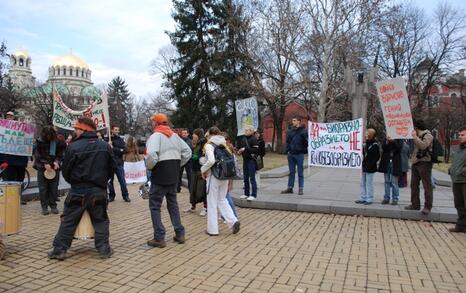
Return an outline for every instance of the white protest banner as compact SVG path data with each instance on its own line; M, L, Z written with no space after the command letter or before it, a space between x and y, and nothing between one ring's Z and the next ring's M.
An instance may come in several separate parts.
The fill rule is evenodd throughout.
M251 98L240 100L235 101L236 116L238 132L237 136L244 135L244 130L246 126L251 126L256 130L259 126L258 106L256 98Z
M376 84L379 99L383 113L387 135L393 139L404 139L411 138L411 134L414 129L413 124L412 115L407 93L405 86L404 79L400 77L378 82Z
M33 139L35 130L35 126L29 123L17 121L12 120L0 119L0 153L7 154L17 155L22 156L32 156L33 146Z
M309 138L308 151L309 166L316 166L340 168L361 168L362 164L362 141L363 121L361 118L355 120L331 123L323 123L309 122L308 127Z
M144 160L140 161L134 162L124 162L125 179L127 184L134 183L143 183L147 181L146 168Z
M106 94L101 95L97 100L90 104L86 109L79 111L70 109L63 101L61 97L57 91L53 91L53 118L52 116L53 125L63 129L73 130L73 127L78 118L84 116L91 118L97 126L97 130L108 128L109 119L108 112L108 103Z

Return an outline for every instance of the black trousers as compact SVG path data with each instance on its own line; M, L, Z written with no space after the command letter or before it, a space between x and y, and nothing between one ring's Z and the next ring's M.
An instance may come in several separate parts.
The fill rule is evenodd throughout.
M179 181L177 187L177 191L179 191L181 190L182 180L182 175L184 170L186 170L186 172L188 183L188 190L191 185L192 175L192 165L191 161L188 161L185 165L180 168Z
M462 229L466 229L466 183L453 183L452 190L453 188L454 202L455 208L457 209L458 219L456 225L458 227Z
M26 166L8 166L4 171L2 174L2 177L4 181L10 181L23 182L25 177Z
M37 176L39 191L40 200L42 209L47 209L49 205L52 208L56 208L57 206L58 189L59 179L59 170L54 179L50 180L44 177L44 171L38 171Z
M95 248L101 253L106 253L110 249L109 240L109 220L107 212L108 199L106 189L92 188L91 189L75 190L71 190L65 201L61 224L53 242L54 249L58 251L67 251L71 246L74 234L77 227L85 210L88 210L95 232Z

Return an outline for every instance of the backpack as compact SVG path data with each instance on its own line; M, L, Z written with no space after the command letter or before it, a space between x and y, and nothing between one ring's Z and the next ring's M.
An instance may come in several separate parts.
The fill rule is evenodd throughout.
M443 161L438 157L443 157L444 155L444 150L441 144L438 139L434 138L433 137L432 146L432 151L430 152L429 153L431 157L431 162L434 163L439 163ZM425 134L421 137L421 139L422 141L425 135Z
M220 180L225 180L236 177L236 171L235 160L233 154L229 152L224 144L217 145L211 142L209 143L214 146L214 150L215 164L212 166L211 171L214 177Z

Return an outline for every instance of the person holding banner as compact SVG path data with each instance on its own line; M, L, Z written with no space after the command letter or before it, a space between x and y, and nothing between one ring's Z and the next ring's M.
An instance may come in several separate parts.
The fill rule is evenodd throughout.
M90 216L95 232L95 246L101 258L109 258L113 252L109 243L109 220L107 212L108 201L107 192L107 183L114 172L116 164L112 149L109 144L104 141L97 138L95 124L89 117L80 117L74 126L76 135L74 142L68 146L65 155L62 166L63 177L71 186L70 191L65 201L61 224L53 242L53 250L47 255L51 259L64 260L66 257L66 252L71 246L74 234L83 214L87 210Z
M421 212L425 215L429 214L432 208L433 200L432 171L433 164L431 160L433 137L429 130L428 131L424 120L413 121L415 130L412 133L414 145L414 149L412 154L411 181L411 204L405 207L406 210L420 210L420 191L419 186L421 180L423 185L425 198L424 207Z
M304 156L308 151L308 134L304 126L301 125L301 117L296 116L292 118L292 125L291 129L287 132L286 145L286 149L288 161L289 173L288 184L288 188L280 192L283 194L289 194L293 193L294 184L295 180L296 168L298 169L298 179L299 189L298 194L303 196L304 180Z
M5 162L9 165L1 174L4 181L23 182L25 177L26 170L28 162L28 156L7 154L0 153L0 164ZM14 112L10 111L6 113L5 118L7 120L15 120ZM22 199L20 204L24 205L28 202Z
M111 126L111 141L108 141L111 146L112 146L116 163L117 163L115 171L118 181L120 185L121 191L122 196L125 202L130 202L129 195L125 179L123 155L125 151L125 143L123 139L119 135L120 130L118 126ZM116 196L114 186L114 175L112 175L108 184L109 194L109 201L112 202L114 201Z
M52 214L58 214L57 203L58 196L59 170L63 159L66 146L65 142L58 139L57 133L52 125L42 127L40 138L37 140L34 155L34 163L33 168L37 170L37 176L41 206L43 215L48 215L49 213L48 207L50 206Z
M376 131L370 127L366 132L366 142L363 151L362 173L360 185L361 189L360 199L354 203L369 205L373 203L374 194L373 187L373 181L374 175L377 171L377 163L380 157L380 153L379 146L376 140Z
M389 204L392 199L391 205L397 205L399 200L399 192L398 179L401 174L401 157L402 139L392 139L388 135L382 146L382 153L378 171L384 174L384 198L381 204Z

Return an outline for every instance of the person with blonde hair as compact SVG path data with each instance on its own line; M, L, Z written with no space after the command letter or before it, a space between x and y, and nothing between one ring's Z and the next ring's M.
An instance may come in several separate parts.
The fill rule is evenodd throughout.
M243 139L239 142L240 148L237 153L243 156L243 171L244 191L244 195L239 196L242 199L247 199L248 201L252 201L256 199L257 195L257 184L255 176L257 169L255 157L259 155L259 145L257 140L254 134L254 128L251 126L246 126L244 132L245 130L245 135Z
M123 155L123 161L126 162L137 162L143 160L144 158L143 156L139 154L138 147L135 139L133 136L129 136L127 140L125 151Z

